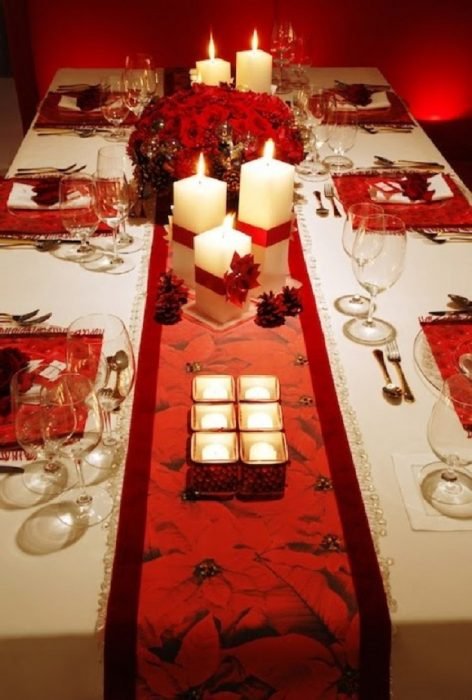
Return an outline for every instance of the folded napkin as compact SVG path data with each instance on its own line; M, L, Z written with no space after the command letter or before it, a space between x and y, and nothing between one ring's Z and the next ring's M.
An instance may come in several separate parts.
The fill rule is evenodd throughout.
M100 88L96 86L92 86L84 90L83 90L78 93L66 93L62 95L59 100L58 107L62 109L85 112L99 109L102 101L102 94Z
M50 178L38 183L34 185L21 182L14 182L7 202L7 207L11 209L25 209L29 210L54 209L59 209L59 180Z
M375 183L369 189L370 198L376 202L394 204L415 204L427 202L439 201L452 198L454 195L441 173L429 176L420 173L411 173L395 180L386 179Z
M391 108L391 103L389 99L386 90L382 92L376 92L371 94L369 102L366 104L360 104L350 100L343 95L343 96L346 101L346 107L351 105L355 105L358 111L378 110L387 109ZM337 105L339 109L343 109L345 104L341 103Z

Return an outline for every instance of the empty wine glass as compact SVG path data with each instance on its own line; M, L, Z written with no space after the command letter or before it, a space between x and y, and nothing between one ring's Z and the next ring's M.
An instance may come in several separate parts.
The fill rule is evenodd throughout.
M454 374L444 381L440 394L432 410L427 429L427 435L430 446L441 462L427 465L421 472L421 488L424 498L437 510L451 517L470 517L472 513L472 476L465 468L472 463L472 382L464 374Z
M307 109L308 119L307 123L311 133L311 152L307 159L301 164L297 171L303 179L313 181L325 179L328 175L328 168L326 164L320 161L319 150L326 142L329 136L330 122L330 113L334 107L333 99L330 91L317 86L309 88L307 99Z
M84 374L93 382L99 403L103 413L104 431L101 441L87 457L87 462L100 469L109 469L121 461L123 454L123 438L113 432L111 422L112 413L119 408L131 391L135 375L135 363L133 350L127 330L122 320L113 314L87 314L74 320L68 328L66 345L67 363L70 370Z
M344 325L344 333L353 341L369 345L375 345L384 344L395 337L395 330L391 324L383 320L373 317L377 295L392 286L399 278L403 269L406 249L406 231L404 222L397 216L379 214L363 218L355 238L352 250L352 260L354 273L358 281L369 294L369 306L367 316L363 318L353 318Z
M342 241L343 249L349 257L352 257L352 251L356 235L363 221L367 217L383 213L382 206L368 202L361 202L353 204L349 207L343 228ZM367 314L369 306L369 299L356 293L342 296L335 300L334 304L336 309L342 313L351 316L362 316Z
M290 91L291 87L287 73L287 68L291 61L293 56L294 29L290 21L283 21L279 23L275 23L272 30L270 51L273 56L275 70L274 77L274 81L277 86L277 93L284 94Z
M335 101L335 107L329 112L328 121L329 125L327 142L334 155L326 156L322 162L335 172L342 172L353 168L353 161L345 155L354 145L356 138L358 127L358 116L356 107L345 103L340 104Z
M112 74L101 77L100 88L102 97L101 104L101 111L106 120L112 125L113 129L111 135L104 137L108 140L119 141L127 140L127 133L125 129L120 128L130 111L125 101L123 81L121 75L116 75Z
M100 257L95 247L90 243L89 238L98 228L99 220L96 209L96 195L94 179L89 175L80 173L62 176L59 183L59 195L60 213L63 226L72 236L81 239L77 245L63 244L52 251L55 256L66 260L83 262Z
M123 80L125 101L129 109L138 117L141 115L145 107L156 93L158 84L158 76L153 59L149 54L141 53L127 55L125 61L125 68L123 74Z
M60 375L57 379L41 389L40 398L45 415L55 416L53 421L45 420L45 432L49 424L56 431L56 425L62 421L65 429L69 431L64 447L73 459L77 471L78 487L67 492L68 498L62 503L57 515L61 521L72 527L88 527L100 523L110 515L113 505L112 498L103 487L86 485L83 473L83 460L99 443L103 427L99 403L92 384L88 378L80 374L67 372Z
M41 389L55 379L65 366L65 364L56 362L53 364L37 361L20 370L13 376L10 386L12 408L17 442L21 446L29 460L35 460L25 464L25 470L22 476L26 487L32 492L44 495L51 496L59 494L70 485L71 477L67 467L67 457L60 451L63 443L57 440L53 443L44 440L42 429L42 412L40 400Z

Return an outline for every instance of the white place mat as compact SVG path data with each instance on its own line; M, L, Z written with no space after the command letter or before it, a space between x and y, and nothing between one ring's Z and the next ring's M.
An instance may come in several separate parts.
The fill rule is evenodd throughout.
M410 523L412 529L422 531L467 531L472 530L472 518L465 519L448 517L435 510L422 496L420 488L420 472L423 467L438 460L433 453L416 453L414 454L396 454L392 455L396 475Z

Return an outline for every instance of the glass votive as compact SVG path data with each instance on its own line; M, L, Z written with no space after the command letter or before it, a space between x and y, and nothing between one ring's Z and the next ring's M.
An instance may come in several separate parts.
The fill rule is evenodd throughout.
M192 433L191 444L191 461L200 464L230 463L237 461L239 454L237 436L236 432L221 432L201 431Z
M281 498L285 492L286 472L286 467L288 459L287 445L284 433L279 431L262 433L250 432L240 434L240 448L242 461L237 495L242 498Z
M235 400L235 385L234 378L230 375L198 375L194 377L192 384L192 397L195 402L229 402Z
M239 401L273 402L279 400L280 396L280 386L278 378L273 375L242 375L238 377L237 386L237 395Z
M193 403L191 410L191 429L194 431L213 431L236 430L236 415L235 408L233 403L227 403L219 404L211 403Z
M238 487L239 479L239 463L235 462L228 464L197 464L192 466L187 470L186 481L186 492L187 498L194 499L204 498L219 499L228 499L233 498Z
M239 428L244 431L280 431L283 427L282 411L279 402L263 403L248 402L238 404L238 420Z

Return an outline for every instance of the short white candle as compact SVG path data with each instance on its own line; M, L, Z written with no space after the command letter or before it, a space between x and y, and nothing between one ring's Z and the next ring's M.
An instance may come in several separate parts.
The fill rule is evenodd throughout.
M263 157L243 164L241 168L239 206L238 217L241 221L267 230L285 223L291 219L293 202L294 178L294 166L273 158L274 150L273 141L269 140L266 144Z
M202 394L202 398L208 400L213 400L228 399L228 392L225 386L220 382L214 380L207 386L203 388Z
M226 417L224 414L215 412L202 415L201 420L201 429L226 429L228 426L228 422Z
M263 51L258 48L258 42L257 31L254 30L251 50L237 52L236 57L236 88L250 90L257 92L264 92L268 93L271 91L272 75L272 56L268 53Z
M276 459L277 455L276 448L275 450L274 446L267 442L256 442L251 445L249 451L249 459L252 461L272 461Z
M229 460L229 450L227 446L219 443L210 443L203 446L202 449L202 459L206 461L217 460Z
M195 175L175 182L173 186L173 223L197 234L218 226L225 216L226 210L227 183L205 175L205 165L203 154L200 154Z
M252 400L265 400L270 399L270 390L266 387L260 386L256 386L248 387L245 391L245 399Z
M266 412L259 411L249 414L247 418L247 427L250 429L269 429L273 427L273 421L271 416Z
M231 66L229 62L215 57L215 48L212 35L209 44L209 59L205 60L201 60L196 62L197 75L199 76L199 81L207 85L217 86L221 83L229 83L231 80Z
M222 281L226 272L230 270L230 264L236 251L241 257L250 254L252 244L251 237L232 228L233 217L229 215L225 218L224 225L200 234L194 239L195 255L195 267L201 269L202 273L208 273ZM198 283L198 269L196 275L196 307L203 314L221 323L241 316L242 309L226 299L224 294L219 294L206 286Z

